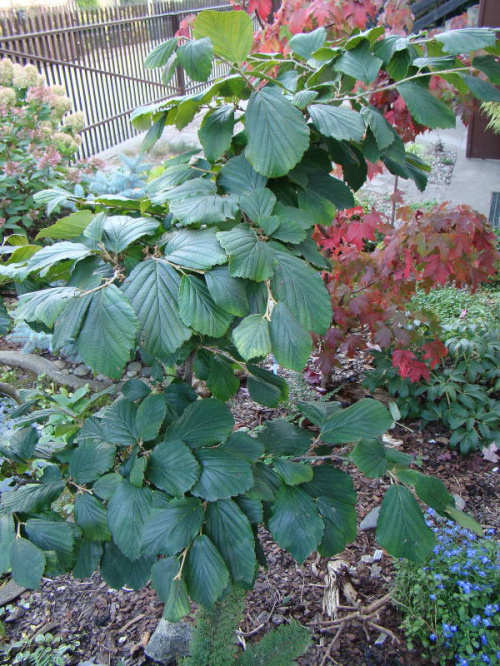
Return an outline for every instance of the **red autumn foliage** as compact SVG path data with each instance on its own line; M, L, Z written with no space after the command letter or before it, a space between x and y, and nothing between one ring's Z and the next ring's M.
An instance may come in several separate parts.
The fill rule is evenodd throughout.
M439 339L427 342L418 350L421 360L409 348L418 341L418 335L407 325L422 314L408 311L408 302L418 287L428 291L438 285L454 282L458 288L467 285L474 289L493 275L500 256L496 248L496 237L487 225L485 217L465 205L450 209L444 203L428 212L400 206L398 213L398 227L392 228L383 214L376 211L365 213L360 206L338 214L330 227L316 227L315 238L319 248L332 260L332 270L323 274L331 296L333 316L333 325L321 342L319 364L322 372L328 372L338 351L351 355L368 344L367 332L371 342L383 348L394 347L393 364L403 376L415 381L428 376L429 367L435 367L446 354L446 349Z

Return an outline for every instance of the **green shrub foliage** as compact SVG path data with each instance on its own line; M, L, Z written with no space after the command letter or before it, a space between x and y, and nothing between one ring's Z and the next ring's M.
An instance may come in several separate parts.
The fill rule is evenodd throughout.
M83 360L92 369L118 379L136 349L159 371L183 363L207 384L214 398L199 400L190 386L176 381L151 392L135 382L124 387L124 398L81 423L66 440L38 447L38 434L25 419L3 451L13 459L43 459L43 475L2 495L1 562L22 586L37 587L42 576L71 571L78 577L89 576L97 567L110 586L139 588L150 578L165 606L165 618L175 621L190 611L190 599L207 608L220 599L229 584L251 587L257 571L256 526L264 523L279 544L301 562L316 549L327 557L341 551L356 535L355 493L349 474L331 465L313 466L301 458L314 452L311 435L285 421L270 421L256 437L233 431L234 421L224 402L236 393L242 369L251 398L271 407L288 398L287 382L259 365L271 352L282 366L301 371L311 352L311 333L324 335L331 322L331 303L319 271L328 265L310 236L314 224L330 224L336 209L353 206L353 192L366 178L368 161L383 160L389 170L424 187L427 169L414 154L406 154L401 138L368 101L384 70L393 77L378 84L398 89L416 121L434 128L454 125L453 113L427 89L433 71L484 98L499 94L494 86L477 78L475 66L466 67L458 57L461 52L496 48L495 32L488 29L456 31L431 37L385 37L380 27L331 44L322 28L290 39L291 56L252 54L252 20L243 12L202 12L196 21L193 40L170 40L149 54L147 66L165 68L165 80L181 65L192 80L208 81L214 59L230 64L232 72L199 94L169 100L134 113L135 127L148 130L144 148L152 146L168 123L183 129L201 109L206 111L199 134L205 156L191 152L167 161L163 173L148 184L148 196L139 200L110 194L90 202L54 188L36 197L50 211L69 198L81 210L43 230L44 238L56 241L0 268L0 276L20 282L43 278L49 287L22 295L16 317L52 334L55 350L73 339ZM392 554L421 562L435 544L414 494L446 516L465 521L441 482L408 469L412 457L385 447L378 437L393 424L389 412L377 401L365 400L342 411L336 404L303 404L301 409L329 446L352 443L349 459L368 477L387 476L393 481L382 503L376 538ZM52 505L65 492L74 498L74 521L64 521ZM482 71L497 77L498 67L492 54L481 56ZM344 181L331 175L332 162L344 164ZM390 66L397 52L399 66Z

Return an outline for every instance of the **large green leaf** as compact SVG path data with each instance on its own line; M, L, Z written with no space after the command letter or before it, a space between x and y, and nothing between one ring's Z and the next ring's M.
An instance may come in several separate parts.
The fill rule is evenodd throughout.
M138 407L136 415L136 427L139 438L144 442L150 441L156 438L165 419L167 411L167 407L165 401L164 396L160 394L153 394L145 398Z
M191 490L192 494L211 502L232 497L243 493L250 489L254 482L250 464L241 458L223 450L215 449L199 449L196 454L202 467L200 479Z
M274 465L275 469L279 475L286 484L291 486L301 484L312 480L313 476L313 469L310 465L290 461L279 458L274 460Z
M353 110L339 106L333 106L325 104L312 104L308 108L313 124L323 136L330 137L339 140L350 140L358 142L362 140L365 130L365 124L361 115Z
M187 407L179 419L170 425L166 433L165 441L181 440L193 448L211 446L225 440L230 434L234 425L234 420L227 406L219 400L213 399L207 399L194 402Z
M202 125L198 133L199 139L204 151L206 158L211 162L215 162L230 148L234 127L234 106L228 105L219 107L209 114L204 117Z
M444 103L439 100L421 84L412 82L398 84L397 89L402 96L413 118L419 123L432 129L443 128L451 128L455 127L456 122L454 113L452 109Z
M334 61L333 68L365 83L372 83L376 78L383 62L371 53L369 40L364 39L354 49L347 51Z
M177 303L180 280L178 273L168 264L159 260L151 260L138 263L125 282L122 288L136 314L139 324L139 340L144 349L154 356L161 358L175 351L191 336L191 331L184 324L181 319Z
M151 581L153 586L161 600L165 603L163 618L170 622L177 622L190 612L191 608L189 597L185 583L182 579L176 579L180 566L176 557L169 557L160 560L154 564L151 570Z
M112 537L107 524L107 513L105 508L97 498L87 493L79 493L75 501L75 522L81 529L85 538L91 541L107 541Z
M8 459L16 462L27 463L32 457L39 439L39 432L33 427L27 426L10 432L8 439L0 443L0 455ZM29 408L29 403L24 404Z
M44 228L37 234L36 239L47 238L65 240L70 240L79 237L94 217L94 214L90 211L81 210L71 214L59 220L54 224Z
M292 51L301 57L307 60L311 58L312 54L322 46L326 39L327 34L324 26L310 32L295 34L290 40L289 44Z
M120 378L124 370L126 362L130 359L131 352L135 345L135 341L138 324L135 314L129 302L123 293L114 284L93 293L86 314L84 321L77 338L77 347L84 362L95 371L116 379Z
M5 335L10 329L12 325L12 320L7 311L4 302L0 297L0 336Z
M496 43L496 37L495 30L488 28L463 28L437 33L434 38L442 44L444 52L454 55L457 55L490 47L494 47Z
M321 439L330 444L336 444L352 442L377 437L381 435L392 426L393 420L388 410L377 400L365 399L328 417L321 429Z
M12 576L15 582L22 587L33 589L39 589L41 580L45 567L45 557L42 551L29 541L23 538L17 538L12 541L10 548L9 555L12 571Z
M241 356L246 360L258 359L266 357L271 352L271 344L269 332L269 322L258 314L245 317L238 326L232 331L232 338L237 349Z
M72 454L70 465L70 474L79 483L83 484L92 482L99 478L113 466L115 458L116 451L115 447L110 444L91 440L87 440L81 442Z
M212 69L213 47L210 39L206 38L188 41L178 48L177 52L179 65L185 69L189 77L195 81L207 81L210 75Z
M200 468L198 463L187 446L182 441L173 441L169 440L158 444L153 450L150 456L146 476L153 484L170 495L181 496L190 489L199 478Z
M194 25L194 38L199 39L208 37L213 45L214 53L229 62L239 64L243 62L250 52L253 44L253 27L251 19L245 12L233 11L224 12L209 10L205 10L199 14Z
M148 218L142 217L138 218L134 218L130 216L110 216L105 219L103 226L103 237L102 241L108 251L115 253L119 253L126 249L131 244L143 236L153 234L157 229L160 223L153 218Z
M210 294L217 305L230 314L240 317L247 315L249 312L249 302L244 280L231 277L227 266L218 266L209 271L205 275L205 280Z
M181 280L179 292L179 307L181 318L186 325L190 326L200 333L206 335L213 337L220 337L224 335L232 321L233 317L218 306L212 298L204 281L201 279L192 275L185 275Z
M144 524L152 509L152 492L148 487L137 488L124 479L117 487L108 504L108 524L116 544L124 555L131 560L139 558Z
M418 564L423 563L431 552L435 544L435 538L433 532L426 524L420 507L409 490L401 485L394 484L388 490L384 496L382 503L377 526L376 536L379 543L394 557L404 557Z
M488 102L500 102L500 91L492 84L477 77L471 76L466 74L462 74L462 78L473 95L481 101Z
M251 192L245 193L241 196L240 201L241 210L253 221L257 221L261 218L265 218L271 216L277 201L276 197L270 189L265 188L261 188Z
M9 552L11 543L16 538L13 516L2 512L0 515L0 574L6 573L10 567Z
M147 56L144 61L144 67L149 69L158 68L166 65L169 59L174 52L178 44L178 38L174 37L156 46Z
M492 55L485 55L479 56L473 59L473 66L485 74L492 83L498 85L500 84L500 61Z
M365 119L375 138L375 140L380 151L384 150L396 140L397 136L393 129L383 115L378 110L371 106L366 106L362 108L361 113Z
M239 224L229 231L219 232L217 238L229 256L229 269L231 277L247 278L259 282L266 280L273 275L276 261L271 249L266 242L259 240L255 231L247 225Z
M272 312L270 327L270 335L272 352L278 363L285 367L296 371L300 373L308 361L312 348L311 335L301 327L287 306L282 302L276 304Z
M419 474L415 485L415 489L420 499L426 504L434 509L442 515L446 515L447 510L451 507L455 508L455 499L450 494L441 480L434 477L430 477Z
M223 188L226 193L239 195L248 192L252 192L265 186L267 182L267 178L255 171L249 162L245 159L244 155L240 155L227 161L222 168L219 175L218 182L219 186Z
M103 423L106 441L122 446L128 446L136 444L139 439L136 426L136 419L137 407L129 400L116 400L106 411Z
M255 576L256 566L255 547L254 537L250 523L247 517L233 500L220 500L214 503L210 502L207 507L207 519L206 526L207 534L221 554L229 570L232 580L237 583L252 584Z
M5 511L21 513L36 512L49 509L53 501L60 496L65 486L64 481L56 481L49 483L28 484L15 490L2 493L2 506Z
M249 462L256 462L264 453L264 445L258 440L241 431L237 431L232 434L229 439L220 446L219 449L228 452Z
M344 182L331 175L326 171L318 169L315 170L309 169L305 173L307 180L307 184L305 189L299 189L298 194L298 198L299 208L306 212L311 224L323 224L330 225L336 212L336 208L341 209L353 207L355 204L352 192Z
M311 433L294 425L283 419L277 419L266 423L263 430L258 433L258 438L264 445L266 452L278 456L288 455L291 456L297 456L304 455L310 449L312 442L312 437Z
M275 88L266 87L251 95L245 116L245 123L248 140L245 154L247 159L257 172L269 177L277 177L285 175L298 163L309 146L309 131L302 113Z
M388 462L385 455L385 450L383 444L379 441L375 439L362 439L354 448L350 455L351 458L360 471L366 476L371 478L383 477L387 469Z
M19 297L18 306L16 310L16 319L31 322L41 322L49 328L53 326L56 320L67 305L67 300L75 298L80 291L74 287L62 286L24 294Z
M164 250L166 260L183 268L204 270L223 263L227 262L227 257L220 245L214 229L203 229L194 231L182 229L174 231L169 235L168 240Z
M311 498L300 488L287 486L283 486L279 491L272 506L270 518L268 522L269 529L277 543L291 554L297 561L302 562L315 550L323 537L324 529L324 524Z
M200 501L192 497L173 498L164 506L153 510L144 526L141 552L151 555L174 555L189 545L199 531L204 519L204 511Z
M287 382L281 377L267 370L251 364L247 364L247 368L251 375L247 380L247 385L250 395L253 400L269 407L276 407L282 401L287 399L289 390Z
M66 522L52 521L41 519L34 519L32 518L26 521L26 531L30 541L43 551L58 551L71 554L73 550L74 540L72 530L70 524Z
M103 552L103 547L102 542L94 541L82 540L80 544L76 561L73 568L73 578L80 579L89 578L99 567L100 562Z
M213 224L235 218L238 210L238 199L233 195L201 194L188 197L176 199L170 203L170 211L174 217L181 225L202 224Z
M106 542L100 568L101 577L105 580L107 584L116 589L120 589L125 585L133 589L139 589L145 585L150 577L151 568L156 558L147 556L138 558L131 560L122 553L115 543L111 542Z
M230 362L218 355L213 355L210 361L209 369L209 373L206 379L207 388L209 389L213 396L223 401L226 401L233 397L240 387L240 381L234 374L234 370Z
M80 330L88 308L91 301L91 295L87 295L79 298L69 300L61 313L55 321L52 345L54 350L60 350L68 341L76 338Z
M329 295L322 281L321 276L300 259L291 255L280 252L275 254L277 261L274 275L271 282L273 291L278 301L283 301L297 319L301 326L307 331L312 331L323 335L329 327L332 315Z
M221 555L210 539L205 534L196 538L190 549L186 560L185 575L187 585L191 598L204 607L210 608L213 604L222 594L229 582L229 573Z
M318 547L318 552L325 557L331 557L343 551L347 545L353 541L356 537L357 532L356 525L357 520L354 502L347 501L344 496L340 495L334 498L325 496L319 497L317 501L317 507L324 521L325 527L324 535L321 543Z
M78 261L91 254L91 251L85 244L68 241L64 241L45 247L40 250L29 259L27 265L27 273L37 272L43 278L52 266L59 262L71 260Z

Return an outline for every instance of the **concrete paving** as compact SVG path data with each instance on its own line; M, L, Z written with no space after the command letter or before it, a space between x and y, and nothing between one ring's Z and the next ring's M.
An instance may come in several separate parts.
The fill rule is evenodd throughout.
M469 205L488 217L490 209L491 196L493 192L500 192L500 160L486 160L466 158L467 129L461 122L457 122L457 129L429 131L417 137L416 143L425 146L433 145L440 141L443 145L445 151L453 151L458 154L450 183L429 184L424 192L420 192L412 181L399 180L398 188L405 193L405 199L412 203L424 200L442 202L446 201L453 205L465 204ZM394 186L394 176L385 173L374 178L367 186L368 190L382 195L391 193Z
M487 216L490 210L491 196L493 192L500 192L500 160L469 159L465 157L467 134L467 130L461 122L457 122L457 129L430 131L417 137L416 143L426 146L442 142L445 151L453 151L458 154L450 183L429 184L424 193L420 192L412 181L399 180L398 188L405 193L405 199L410 202L417 202L423 200L441 202L448 201L451 205L467 204ZM166 128L162 137L147 157L148 161L156 164L160 163L172 155L200 146L197 135L201 119L199 115L190 125L180 132L174 127L170 126ZM97 155L112 164L119 164L119 154L125 154L130 156L138 154L144 135L142 134ZM387 197L393 192L394 178L389 172L376 177L366 186L367 190Z

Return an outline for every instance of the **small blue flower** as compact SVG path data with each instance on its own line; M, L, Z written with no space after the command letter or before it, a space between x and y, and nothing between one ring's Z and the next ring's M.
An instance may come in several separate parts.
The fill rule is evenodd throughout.
M482 634L480 638L481 638L481 642L483 645L487 645L488 643L488 639L486 635L484 634Z
M437 598L435 594L430 594L429 597L430 600L435 601Z
M482 661L487 664L490 664L491 662L489 656L485 654L483 654L482 657Z
M458 662L457 661L458 666L469 666L469 661L465 658L460 658Z
M481 616L477 614L476 615L472 617L470 621L471 623L474 627L478 626L481 622Z
M483 618L482 622L483 626L488 627L491 625L491 620L488 618Z
M429 639L432 641L436 641L437 639L437 638L436 634L433 633L429 635Z
M484 612L486 616L490 617L494 615L499 609L499 605L497 604L487 604L484 609Z
M435 574L434 575L435 580L440 580L438 581L442 580L443 577L442 574L437 573Z

